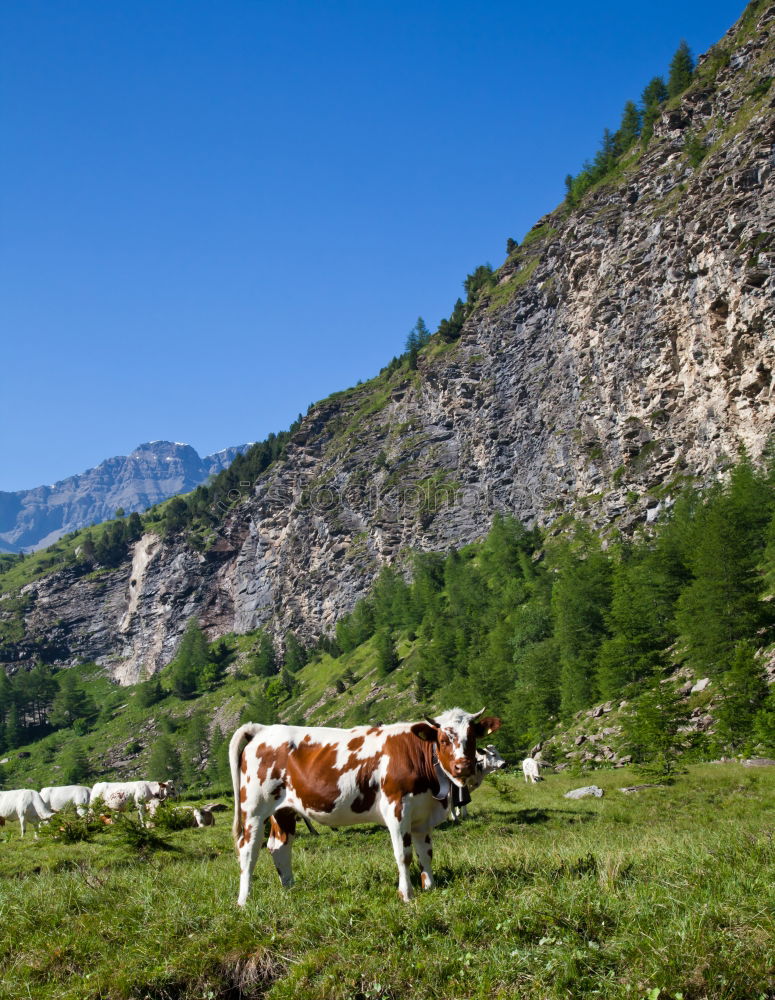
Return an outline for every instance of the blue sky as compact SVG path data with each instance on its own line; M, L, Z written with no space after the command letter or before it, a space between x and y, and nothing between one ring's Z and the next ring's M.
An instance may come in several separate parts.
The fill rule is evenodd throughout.
M603 128L617 126L625 100L636 99L652 75L665 72L678 42L685 37L696 55L714 43L740 15L744 4L707 0L637 3L402 2L336 2L239 0L106 3L102 0L10 0L0 6L0 321L3 331L0 406L0 490L23 489L71 475L147 440L163 438L189 442L203 454L284 428L311 402L376 373L402 346L418 315L433 329L450 312L466 274L482 262L502 263L506 238L522 235L563 197L563 178L595 153Z

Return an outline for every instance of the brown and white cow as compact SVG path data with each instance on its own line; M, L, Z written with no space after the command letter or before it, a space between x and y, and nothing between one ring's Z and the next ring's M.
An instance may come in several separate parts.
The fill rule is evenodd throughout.
M330 827L372 822L388 827L399 874L399 895L406 901L413 895L408 873L413 847L420 865L423 889L433 887L431 830L448 817L452 784L460 786L475 772L477 739L500 728L500 718L480 718L485 709L472 715L456 707L435 718L420 722L342 729L246 723L237 730L230 741L229 754L235 801L234 835L241 871L238 905L245 905L263 836L264 822L271 817L270 836L267 845L284 888L293 884L291 853L297 814Z

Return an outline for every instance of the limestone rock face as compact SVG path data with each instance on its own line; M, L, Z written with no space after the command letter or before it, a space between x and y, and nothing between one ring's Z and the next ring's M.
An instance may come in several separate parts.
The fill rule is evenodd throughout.
M706 483L717 478L742 446L758 457L774 424L775 308L775 88L766 89L775 59L775 7L768 8L755 25L733 28L701 65L698 82L663 114L647 147L636 147L617 177L592 189L573 211L563 206L543 218L498 271L496 286L480 298L456 344L433 344L420 355L417 371L389 374L313 406L280 461L222 503L214 544L199 553L183 537L161 540L148 534L135 547L132 562L93 581L64 571L27 586L26 639L6 651L6 659L27 663L43 642L60 661L97 658L127 683L169 661L189 616L195 613L211 637L267 625L277 636L291 628L307 639L329 630L368 588L383 563L407 566L409 550L447 550L485 535L496 510L549 526L570 509L599 525L653 523L671 501L671 488L689 476ZM708 152L694 167L685 148L690 137L700 137Z
M123 508L127 514L141 511L176 494L190 491L230 464L248 445L228 448L203 458L189 445L164 441L156 441L140 445L128 455L107 459L94 468L51 485L18 492L0 492L0 551L14 552L35 550L47 546L69 532L112 518L118 508Z

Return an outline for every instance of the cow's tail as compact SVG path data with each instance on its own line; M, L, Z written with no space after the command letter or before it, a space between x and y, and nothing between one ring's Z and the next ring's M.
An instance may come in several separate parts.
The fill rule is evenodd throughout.
M237 729L230 740L229 749L229 761L234 799L234 816L232 832L235 843L235 848L242 831L242 815L239 797L240 785L239 774L241 754L245 744L263 728L262 724L252 723L246 723Z

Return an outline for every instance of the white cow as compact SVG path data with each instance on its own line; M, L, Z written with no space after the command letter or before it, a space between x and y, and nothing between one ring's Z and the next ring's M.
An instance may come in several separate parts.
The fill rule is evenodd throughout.
M0 820L12 819L16 817L20 824L22 838L25 832L25 821L29 820L35 827L35 838L39 837L37 829L40 822L50 819L55 813L48 807L37 790L31 789L17 789L13 790L0 791Z
M116 811L123 811L131 802L136 806L141 824L144 824L145 803L155 798L160 800L169 797L174 791L172 782L140 781L125 782L98 782L91 788L91 803L100 798L107 808Z
M55 811L61 810L68 805L74 805L79 816L86 815L90 801L90 790L87 786L79 785L66 785L64 786L48 786L41 789L40 794L46 806Z
M476 750L476 765L474 774L466 779L464 788L452 787L452 799L450 813L453 822L467 818L467 805L471 800L471 792L478 789L487 775L504 767L506 762L494 746L491 744Z
M522 763L522 768L525 780L527 782L535 783L541 779L540 772L540 765L539 761L532 757L526 757Z
M215 818L212 811L206 805L199 808L191 807L175 808L175 813L186 818L188 826L198 828L215 825ZM147 810L151 818L155 818L158 811L162 804L162 800L158 798L151 798L147 805Z

